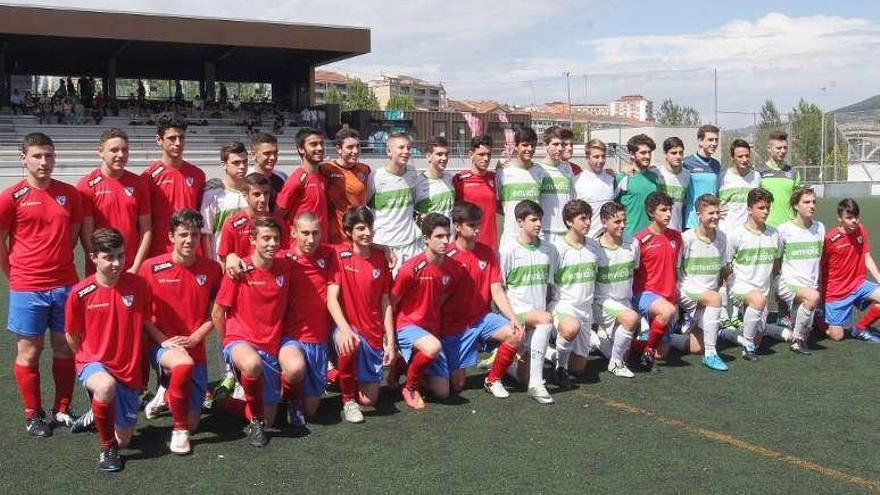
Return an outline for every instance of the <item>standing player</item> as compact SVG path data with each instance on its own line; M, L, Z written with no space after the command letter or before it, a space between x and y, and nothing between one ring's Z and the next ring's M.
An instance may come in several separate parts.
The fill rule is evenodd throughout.
M170 220L172 252L145 261L139 273L152 291L152 320L161 332L154 348L148 352L150 363L160 377L159 383L167 388L167 401L172 414L173 426L170 448L173 453L184 454L190 452L189 435L197 429L203 401L208 385L205 345L205 339L213 328L210 316L211 303L219 287L222 275L220 267L206 257L198 255L196 251L204 222L200 214L193 209L184 209L175 213Z
M761 183L760 175L751 168L751 149L749 144L741 139L736 139L731 144L730 153L733 160L733 166L725 170L720 177L718 195L721 206L721 219L719 223L719 229L729 236L736 229L745 224L749 217L749 209L746 205L746 200L749 192L759 187Z
M673 208L669 228L679 231L683 231L683 206L684 198L690 182L690 173L681 166L684 155L684 145L681 139L677 137L670 137L663 141L663 147L665 158L665 163L658 167L651 167L659 179L658 190L667 194L673 199Z
M358 161L360 154L360 144L359 135L356 130L346 128L341 130L336 134L334 142L338 158L320 164L320 171L325 178L327 199L330 210L329 229L328 238L330 243L335 244L346 242L346 238L343 226L343 219L347 211L353 207L364 205L366 201L367 183L371 167Z
M249 421L248 441L252 446L263 447L269 442L264 429L273 424L280 395L280 380L278 356L283 322L287 309L291 283L288 263L282 259L276 259L282 233L282 226L273 219L262 217L255 220L252 229L253 254L243 259L243 273L237 280L224 276L212 310L212 322L222 339L223 354L227 362L235 371L244 391L244 397L247 404L246 416Z
M409 137L401 132L390 135L386 143L386 150L390 160L385 166L374 171L369 175L367 199L375 214L375 243L387 249L393 262L392 272L396 274L399 268L410 258L419 254L423 245L414 217L414 192L417 173L407 167L411 154L411 142Z
M98 153L102 161L101 165L79 181L76 188L82 193L83 219L80 238L85 252L90 252L88 241L95 229L113 227L121 232L127 246L125 267L135 274L147 255L152 236L149 191L143 178L125 169L129 158L129 139L124 131L115 128L104 131L100 138ZM86 273L94 273L94 267L88 260L85 264Z
M13 368L15 380L23 401L27 433L38 438L52 435L51 423L71 424L73 420L69 409L75 381L73 354L65 339L64 305L71 287L77 280L73 251L82 220L80 196L74 187L51 178L55 163L55 151L53 141L43 133L30 133L23 139L20 158L25 174L24 179L4 190L0 196L0 265L9 285L8 329L15 334L17 352ZM53 353L52 370L55 386L55 400L52 416L49 423L42 408L39 364L46 328L50 328L50 340Z
M545 387L543 377L544 358L553 324L553 316L547 311L548 289L554 278L553 268L557 265L555 250L549 243L541 243L543 210L535 201L525 200L518 203L514 210L518 231L517 237L501 245L500 258L508 297L514 311L524 326L529 329L520 347L521 362L517 366L517 377L521 383L527 383L528 396L541 404L552 404L554 400Z
M552 244L566 235L566 225L563 219L562 211L564 206L572 196L573 173L569 164L562 160L564 145L561 128L554 126L545 130L543 137L546 153L545 157L539 164L544 170L544 174L541 184L539 202L547 217L542 223L543 232L542 237L545 241Z
M325 240L328 230L328 210L325 177L319 172L319 167L324 158L324 133L316 129L307 127L299 130L296 135L296 141L297 151L302 161L301 165L292 171L277 199L278 212L280 216L285 217L288 231L283 234L288 237L293 227L295 218L302 212L312 212L319 220L322 235Z
M425 171L418 174L416 178L415 189L415 209L418 215L422 216L432 212L440 213L450 218L455 196L452 184L452 176L446 169L449 157L449 143L443 136L437 136L428 140L425 147L427 162L427 167Z
M825 321L829 325L825 335L834 340L843 340L846 326L850 324L854 307L867 310L852 328L851 335L855 338L875 343L880 342L880 337L872 332L871 326L880 316L880 287L877 283L867 280L866 273L870 273L874 281L880 280L880 272L870 252L868 232L860 222L860 208L855 200L848 198L840 201L837 209L838 219L838 226L828 231L825 236L821 266L821 285L825 301Z
M333 335L338 357L339 383L343 406L342 415L347 422L360 423L364 421L359 405L377 405L383 366L390 366L396 357L395 332L390 293L392 280L383 251L372 246L374 215L367 206L357 206L348 211L343 220L343 229L350 241L336 246L336 277L327 288L328 309L336 325Z
M577 199L582 199L590 205L593 215L590 223L591 227L588 235L593 238L600 234L603 223L600 218L601 208L607 203L615 200L615 178L613 174L605 169L607 149L605 143L598 139L591 139L586 145L587 166L581 172L574 181L574 194Z
M694 228L698 222L695 206L696 199L704 194L718 195L719 176L721 172L721 165L719 161L712 157L719 144L719 128L709 123L700 127L697 132L697 152L683 159L682 167L690 173L690 180L685 197L683 213L685 229Z
M246 256L251 254L253 246L250 241L250 234L254 219L261 217L271 217L283 224L283 219L269 210L269 205L272 192L270 181L261 174L254 172L246 176L242 185L242 190L247 206L227 219L222 227L220 241L217 254L226 274L236 278L241 271L241 260ZM283 237L280 245L283 250L288 245Z
M695 228L689 229L682 235L682 246L678 262L680 286L680 306L690 324L685 326L685 333L672 335L671 345L683 352L703 353L702 363L710 369L718 371L728 371L728 366L717 354L717 340L722 310L722 303L719 291L722 273L728 262L727 257L726 236L717 229L719 218L719 201L714 195L705 194L696 199L696 207L699 223Z
M456 234L456 240L447 253L448 257L458 262L464 269L467 275L458 289L452 293L443 306L443 335L441 342L451 375L451 387L454 392L460 392L464 386L466 369L477 364L478 347L498 345L498 351L484 383L485 390L497 398L508 398L509 394L500 380L514 361L523 337L522 326L504 291L498 258L493 248L477 241L483 212L474 203L458 202L453 208L452 216ZM502 315L490 311L493 301Z
M800 174L784 162L788 149L787 134L780 131L773 131L768 135L767 150L769 158L764 164L757 167L757 171L761 178L761 187L771 192L774 198L767 224L775 228L792 219L793 215L788 206L793 193L800 185Z
M633 172L629 174L620 172L616 176L618 201L626 207L626 234L633 235L644 228L651 222L645 208L645 201L650 194L658 190L658 183L659 179L655 172L650 170L651 156L656 147L654 141L646 135L640 134L630 138L627 143L627 149L629 153Z
M277 196L281 191L287 178L283 172L276 170L279 154L277 138L273 135L261 132L252 133L250 140L251 148L251 152L254 162L254 172L259 173L265 177L270 183L272 193L269 204L270 209L274 212Z
M205 174L201 169L187 162L183 158L186 136L187 122L181 118L176 116L162 116L157 121L157 144L162 148L162 154L159 160L153 161L141 175L147 183L150 194L151 224L153 231L158 233L167 232L170 219L174 212L184 208L199 209L205 183ZM164 235L152 235L148 258L167 253L171 247L169 237Z
M581 173L582 169L579 165L570 162L570 161L574 154L574 134L570 128L560 128L560 134L562 141L562 147L560 155L560 160L568 165L570 168L574 177L575 177Z
M499 192L500 202L504 219L501 241L501 245L508 241L515 242L518 237L519 227L515 215L515 208L520 202L527 200L539 203L540 197L541 185L546 174L541 166L532 162L537 142L537 135L531 127L520 127L515 132L514 136L516 157L509 165L499 168L496 173L496 188Z
M91 394L91 406L102 449L99 458L99 469L105 471L119 471L124 466L117 450L128 446L137 420L140 390L142 385L142 349L144 333L151 336L158 335L158 330L150 321L152 306L150 289L142 278L124 271L124 247L122 235L114 229L97 229L90 238L90 257L97 271L76 285L66 305L66 317L68 324L66 339L76 355L76 367L80 381ZM163 342L167 349L180 349L178 342Z
M220 179L212 179L206 183L201 205L201 214L204 220L202 243L202 251L210 260L218 260L218 255L217 251L222 239L222 227L226 220L246 206L244 195L242 188L248 165L247 151L243 143L233 142L222 146L220 153L220 165L224 172Z
M498 198L496 191L495 172L487 170L491 161L493 143L490 136L485 134L471 138L469 153L469 157L471 164L470 170L458 172L452 180L456 195L456 201L465 201L476 205L482 212L477 241L490 247L497 248L498 240L497 220Z

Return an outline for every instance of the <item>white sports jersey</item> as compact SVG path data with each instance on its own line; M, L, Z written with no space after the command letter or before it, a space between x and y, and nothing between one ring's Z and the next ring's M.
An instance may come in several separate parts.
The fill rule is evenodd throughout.
M508 298L514 311L518 315L523 315L531 310L545 310L547 305L547 286L553 282L553 268L557 265L555 249L548 244L540 241L530 245L524 245L515 238L502 244L500 250L500 260Z
M513 160L508 167L498 169L496 173L496 187L501 201L504 219L503 223L502 242L516 239L518 229L514 212L516 205L523 200L531 200L539 204L541 186L545 173L543 168L534 161L529 169L523 168Z
M588 237L584 246L577 247L571 244L564 238L554 243L557 255L557 265L554 272L552 298L550 308L553 313L573 316L583 321L592 321L592 306L595 289L597 252L600 248L595 240Z
M764 232L755 232L743 225L728 233L727 240L728 259L732 265L732 274L728 283L732 292L737 295L742 296L753 290L759 290L766 296L769 292L772 271L775 260L782 256L782 248L778 232L770 226L766 226Z
M673 206L672 215L668 227L677 230L681 231L683 223L683 204L686 192L690 183L690 173L682 167L677 173L672 172L665 164L658 167L651 167L659 179L658 184L658 190L667 194L673 199Z
M610 248L603 246L598 242L597 259L597 273L594 300L597 305L601 305L607 298L630 306L633 294L632 290L634 270L637 264L638 251L634 250L631 240L625 238L621 246Z
M719 195L721 217L718 228L729 235L733 230L745 224L748 219L747 197L750 190L760 187L761 178L758 173L751 169L743 177L733 168L729 168L722 172L719 182Z
M574 182L574 197L585 201L592 207L592 215L590 231L588 235L591 237L598 235L602 228L600 217L600 210L603 205L614 200L615 196L615 180L613 175L603 170L597 174L587 167L578 175Z
M373 208L375 216L375 226L374 243L391 247L397 247L410 244L420 237L420 233L414 219L414 192L416 180L416 173L409 166L400 177L388 171L384 166L374 170L368 177L368 201Z
M212 249L210 253L205 253L211 260L217 260L217 250L220 243L222 226L228 218L247 206L244 195L240 191L226 189L221 180L215 179L207 183L202 197L201 212L204 222L202 233L213 236ZM153 235L161 235L162 233L157 232Z
M415 210L421 214L425 214L433 212L440 213L450 218L453 205L455 201L455 195L452 183L452 174L446 172L439 178L430 178L423 172L417 174L415 186Z
M557 166L540 163L545 173L541 185L539 203L544 212L542 231L560 234L564 234L567 230L563 218L562 211L564 206L573 197L573 173L569 163L563 162Z
M796 293L802 287L817 288L820 268L820 261L823 250L825 231L824 224L815 220L807 230L791 221L779 225L778 232L783 249L779 285L787 287L792 293Z
M714 241L708 242L696 234L696 228L685 231L682 235L683 246L680 252L678 265L679 269L680 291L694 301L702 294L709 291L718 291L720 284L720 274L723 268L728 262L727 256L726 237L720 230L716 232Z

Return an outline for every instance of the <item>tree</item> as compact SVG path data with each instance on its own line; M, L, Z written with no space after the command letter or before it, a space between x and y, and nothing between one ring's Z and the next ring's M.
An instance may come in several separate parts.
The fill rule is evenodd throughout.
M798 165L811 165L815 166L820 163L821 131L823 112L818 106L800 99L799 103L792 111L792 119L791 124L793 136L789 136L794 157L799 161Z
M586 133L585 124L581 122L574 122L572 126L572 131L574 135L573 139L575 144L581 144L585 143L585 135Z
M343 98L341 106L343 111L368 110L379 110L379 102L375 95L366 83L357 78L353 78L348 80L348 94Z
M701 120L699 112L692 107L679 105L673 102L672 98L667 98L662 102L657 118L658 125L675 126L696 126L700 125Z
M384 110L397 110L406 112L416 110L415 102L412 96L405 95L392 95L389 99Z
M784 131L785 125L782 121L779 111L772 100L767 99L761 107L760 116L761 119L755 132L755 146L754 153L757 159L763 161L767 159L766 147L769 134L774 131Z
M761 116L761 120L759 124L760 127L782 127L782 121L778 110L772 100L767 99L762 106L760 114Z

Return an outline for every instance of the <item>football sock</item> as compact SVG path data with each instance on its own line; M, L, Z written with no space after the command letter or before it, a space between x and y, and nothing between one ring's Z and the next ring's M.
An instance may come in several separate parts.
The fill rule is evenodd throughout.
M244 418L249 421L253 418L247 412L247 403L242 400L229 397L224 397L219 402L219 406L221 410L233 415Z
M14 364L14 375L19 391L21 395L26 417L28 419L32 418L36 412L42 410L40 390L41 391L39 368L24 365Z
M761 325L763 318L763 311L755 309L751 307L747 307L744 313L743 320L743 337L748 345L755 345L755 338Z
M57 358L53 358L52 369L55 387L55 397L54 410L57 412L67 412L72 399L73 392L75 384L75 362L73 358Z
M573 343L557 333L556 342L556 369L567 369L570 355L572 351Z
M858 321L856 322L855 327L858 331L863 331L871 327L872 324L880 318L880 305L876 304L872 304Z
M717 354L717 340L719 332L720 318L722 310L720 307L710 307L704 308L700 324L703 332L704 350L704 354L708 356Z
M552 328L552 324L540 324L536 325L531 337L530 346L529 381L529 388L535 387L543 385L543 377L544 355Z
M644 353L647 348L647 341L636 338L635 337L631 344L630 349L632 355L640 356Z
M412 389L417 389L419 385L422 374L436 359L428 356L421 352L416 350L410 362L406 377L406 387Z
M262 373L252 376L240 373L240 381L243 388L250 418L264 419L264 387Z
M656 318L651 321L648 337L647 345L651 350L656 350L667 330L667 324L659 321L660 320Z
M194 364L180 364L172 369L166 397L172 417L173 428L179 430L188 430L188 419L190 396L191 395L192 375L194 368Z
M94 420L102 448L116 447L117 443L115 433L115 418L114 401L104 402L97 399L93 398L91 403Z
M735 330L728 328L721 328L717 334L723 339L741 346L745 346L747 343L746 339Z
M358 354L359 350L357 348L351 353L346 355L340 354L338 357L337 366L335 369L338 373L338 381L343 404L351 400L356 400L357 392L357 378L356 374Z
M595 331L590 331L589 341L591 349L595 349L607 359L610 358L613 345L613 338L610 338L603 330L601 334Z
M518 349L505 342L500 344L494 361L486 377L486 382L493 383L501 378L515 360Z
M614 332L613 338L613 342L610 354L611 361L618 362L623 362L626 353L629 349L632 343L633 337L633 333L619 326Z
M790 342L792 339L793 331L785 327L778 325L770 324L766 324L764 328L765 334L777 340L784 342Z
M806 308L802 305L800 305L797 310L794 325L793 331L795 339L805 341L809 335L810 330L812 326L814 311Z

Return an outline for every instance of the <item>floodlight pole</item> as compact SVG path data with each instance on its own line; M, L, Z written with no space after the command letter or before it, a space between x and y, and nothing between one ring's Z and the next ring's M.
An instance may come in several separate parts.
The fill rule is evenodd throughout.
M570 77L570 73L571 72L567 71L563 73L566 77L567 93L568 110L569 118L569 129L573 128L572 110L571 103L571 98Z
M718 114L718 69L713 67L714 79L714 115L715 113L714 125L718 125L719 121Z

